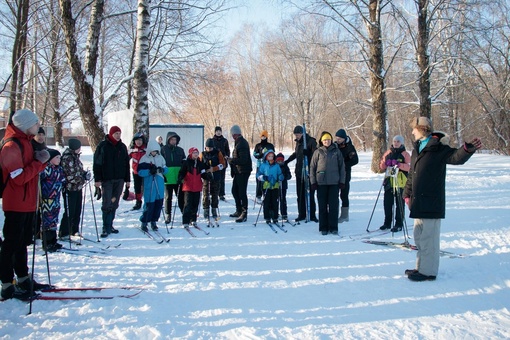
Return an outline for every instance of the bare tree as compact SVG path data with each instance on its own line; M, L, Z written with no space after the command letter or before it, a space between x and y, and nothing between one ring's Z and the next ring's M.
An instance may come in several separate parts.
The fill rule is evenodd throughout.
M89 28L87 42L87 50L83 65L79 56L77 46L75 21L72 9L72 0L59 0L62 19L62 23L66 45L66 52L74 84L76 96L76 101L78 105L81 119L85 130L88 136L92 148L95 149L104 136L104 132L99 124L94 97L94 81L98 56L98 38L101 26L104 4L104 0L96 0L92 2L92 7L90 13Z

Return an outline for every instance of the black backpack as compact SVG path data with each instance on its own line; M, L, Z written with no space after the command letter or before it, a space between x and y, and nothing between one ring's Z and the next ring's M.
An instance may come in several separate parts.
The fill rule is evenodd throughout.
M3 168L4 167L0 166L0 198L4 197L3 196L3 192L7 184L10 177L8 175L4 183L3 178ZM11 137L1 141L0 146L0 153L5 144L10 141L14 141L19 147L21 151L22 155L23 153L23 146L20 141L17 138Z

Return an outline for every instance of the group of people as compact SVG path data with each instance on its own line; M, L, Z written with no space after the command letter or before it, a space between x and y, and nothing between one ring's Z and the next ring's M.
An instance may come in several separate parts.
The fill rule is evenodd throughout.
M203 153L193 146L186 154L178 145L181 137L170 131L165 141L160 138L150 141L141 134L135 134L129 148L121 141L121 129L114 125L93 153L94 197L102 200L102 238L119 231L112 225L123 190L129 190L132 170L135 184L135 210L143 208L140 220L143 231L149 226L155 231L162 211L165 215L165 222L169 223L172 213L172 197L175 193L185 228L196 221L201 192L205 217L218 218L218 200L225 200L225 170L230 166L236 211L230 215L238 222L246 222L248 211L247 185L252 169L250 146L237 124L229 130L235 144L231 156L228 142L222 135L222 127L216 127L214 136L206 140ZM78 233L82 204L83 188L91 179L91 173L84 169L80 160L81 146L79 139L70 139L64 152L47 148L44 142L44 130L40 127L37 115L28 109L20 109L11 116L0 151L3 187L3 205L4 215L3 238L0 255L1 298L28 299L35 290L48 288L29 277L27 246L33 242L34 234L39 231L46 251L58 249L57 239ZM380 169L386 170L384 203L385 219L380 229L401 230L404 217L404 202L409 207L410 217L414 218L414 239L418 248L416 268L404 271L412 281L435 280L438 271L440 223L445 214L445 186L446 164L464 164L481 145L481 141L477 138L457 149L449 147L444 133L433 132L430 118L418 117L410 124L415 141L412 157L405 149L403 136L394 136L390 149L381 158ZM338 233L338 223L349 220L349 187L351 167L358 163L358 155L344 128L338 130L334 136L326 130L320 134L318 146L316 139L304 132L302 126L295 126L295 149L286 161L282 153L275 154L274 145L268 142L268 131L260 132L261 142L256 145L253 155L257 160L256 178L258 182L256 196L262 201L265 220L270 224L280 217L287 218L286 193L291 176L288 164L296 159L295 173L298 207L297 222L306 219L319 223L319 230L324 235ZM59 228L60 195L64 195L64 213ZM316 219L315 192L318 200L319 211ZM13 285L14 274L18 278ZM395 214L392 208L396 201Z

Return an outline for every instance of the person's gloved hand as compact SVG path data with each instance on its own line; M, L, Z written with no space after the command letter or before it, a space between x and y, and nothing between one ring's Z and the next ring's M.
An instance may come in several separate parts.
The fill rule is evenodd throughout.
M163 171L164 171L162 167L157 167L157 173L163 173Z
M400 163L398 160L392 160L392 166L397 166L398 167Z
M258 179L260 182L264 182L264 175L260 175L259 174Z
M339 186L340 191L341 190L345 189L345 183L339 183L338 188Z
M392 160L391 159L387 159L385 162L385 164L387 167L391 167L392 165Z
M34 152L34 158L40 162L42 163L46 163L50 159L50 155L48 151L46 150L39 150Z
M472 153L476 152L476 150L480 149L482 146L481 140L477 137L470 142L469 143L467 142L464 143L464 148L466 152Z
M317 191L318 187L317 183L312 183L310 187L312 191Z
M311 155L311 154L309 149L304 149L303 151L303 155L308 157L309 159Z
M157 168L153 165L151 165L149 169L149 171L151 175L155 175L157 172Z
M125 189L123 193L123 197L122 195L123 200L128 200L129 196L129 190L126 186Z
M219 163L221 164L218 164L218 168L220 171L223 170L224 167L223 164Z
M89 181L91 179L91 175L90 171L84 171L82 175L82 177L85 181Z
M103 197L102 196L101 188L97 186L95 188L94 198L95 196L97 200L99 200Z

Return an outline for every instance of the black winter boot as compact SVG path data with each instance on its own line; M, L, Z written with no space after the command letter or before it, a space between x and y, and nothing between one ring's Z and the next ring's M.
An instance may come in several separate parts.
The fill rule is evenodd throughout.
M247 214L246 212L242 212L239 216L235 221L236 223L240 223L248 221L247 220Z
M141 200L137 200L135 203L135 204L132 209L134 210L138 210L141 209L142 203L142 201Z

